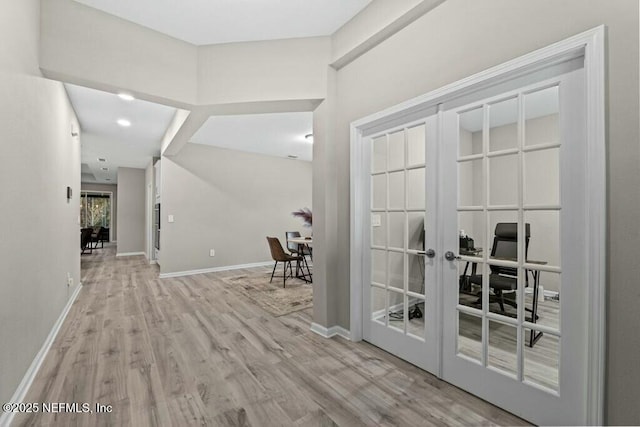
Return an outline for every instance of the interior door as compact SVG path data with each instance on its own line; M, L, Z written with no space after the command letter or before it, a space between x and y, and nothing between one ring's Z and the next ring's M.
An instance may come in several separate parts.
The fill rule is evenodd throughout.
M433 110L428 117L383 130L365 139L364 166L368 165L369 207L364 224L364 245L365 251L363 270L364 283L363 296L363 335L364 339L430 372L438 374L440 350L439 340L440 298L436 280L437 274L435 253L436 241L436 225L437 132L438 120Z
M587 300L587 292L584 286L587 257L585 240L587 217L586 141L584 127L584 70L580 68L556 77L453 108L443 107L442 179L445 184L440 201L443 211L442 284L444 293L442 375L444 379L536 424L585 424Z

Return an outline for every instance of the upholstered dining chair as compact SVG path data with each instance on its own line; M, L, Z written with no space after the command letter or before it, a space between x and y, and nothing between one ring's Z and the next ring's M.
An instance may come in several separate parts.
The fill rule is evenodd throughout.
M296 261L296 270L297 272L303 257L300 255L290 255L285 252L278 238L274 237L266 237L269 245L272 258L275 262L270 281L271 283L275 274L275 271L279 262L283 262L283 284L283 288L286 287L286 279L289 277L294 277L291 262ZM280 277L279 275L274 277Z

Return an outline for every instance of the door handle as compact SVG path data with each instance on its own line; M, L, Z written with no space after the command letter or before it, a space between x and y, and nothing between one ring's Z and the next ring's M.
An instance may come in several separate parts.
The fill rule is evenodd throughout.
M457 260L461 259L461 257L456 255L451 251L447 251L445 254L445 259L449 261Z
M433 249L429 249L425 251L417 251L418 255L425 255L429 258L434 258L435 256L435 252Z

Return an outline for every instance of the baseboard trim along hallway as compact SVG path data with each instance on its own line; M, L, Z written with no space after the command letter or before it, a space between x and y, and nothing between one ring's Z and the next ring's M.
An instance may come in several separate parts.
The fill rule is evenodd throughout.
M274 261L267 261L265 262L251 263L247 264L235 265L209 268L194 270L183 271L166 273L161 273L158 277L162 279L165 278L170 278L187 276L201 274L216 272L226 271L249 268L259 267L273 265Z
M130 252L126 253L118 253L117 252L116 257L127 257L132 256L147 255L143 252Z
M323 326L316 323L311 323L311 331L325 338L330 338L337 335L342 337L348 340L351 340L351 336L350 331L342 327L337 325L327 328Z
M35 357L15 392L10 400L11 403L21 403L24 399L34 379L47 355L63 324L82 287L82 283L79 283L69 299L61 313L44 342L41 348ZM10 426L15 414L12 412L4 412L0 414L0 427L6 427Z

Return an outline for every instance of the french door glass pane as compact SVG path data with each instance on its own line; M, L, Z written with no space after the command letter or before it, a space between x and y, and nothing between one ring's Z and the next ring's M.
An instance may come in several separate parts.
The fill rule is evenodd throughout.
M518 155L508 155L489 158L489 174L490 178L489 195L489 204L493 206L508 205L516 205L518 201Z
M518 144L517 126L518 118L518 101L516 97L510 99L498 102L489 106L490 127L489 132L489 151L493 152L517 148Z
M526 94L524 98L525 130L525 138L524 145L529 146L555 144L559 143L560 134L559 129L559 100L558 85L545 89Z
M560 200L560 191L559 178L560 174L559 161L559 156L560 152L559 148L552 148L548 149L540 150L524 153L524 169L525 173L524 178L524 201L525 205L558 205Z
M482 360L482 317L472 315L459 311L458 314L458 332L457 349L458 353L479 362Z
M481 107L460 114L459 119L460 131L458 152L460 157L472 155L482 154L483 150L483 109Z
M421 165L425 163L426 158L425 157L425 125L419 125L408 129L407 134L407 166Z
M515 377L517 373L517 328L513 326L501 322L489 321L488 365L512 375Z
M559 338L546 332L542 337L533 347L524 346L524 380L528 381L556 391L559 391L559 359L560 343ZM531 329L525 329L525 333L527 342L532 331Z

